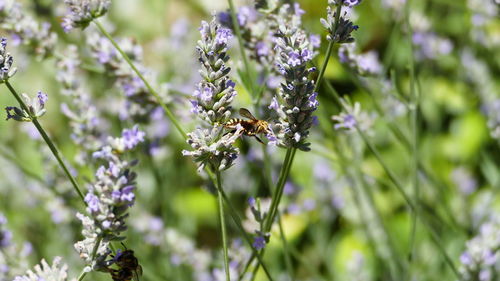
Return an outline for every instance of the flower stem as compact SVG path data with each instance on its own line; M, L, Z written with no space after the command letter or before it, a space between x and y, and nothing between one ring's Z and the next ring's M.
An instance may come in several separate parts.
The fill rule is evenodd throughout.
M93 22L97 27L102 34L106 37L115 48L122 56L129 65L140 79L141 79L148 90L154 97L157 103L162 107L165 112L167 116L176 128L179 133L185 138L187 138L187 135L177 119L172 112L168 107L162 100L158 93L154 90L150 83L147 81L143 75L131 60L128 56L120 47L113 38L104 28L99 22L98 20L94 20Z
M314 92L317 92L323 79L330 58L333 51L334 42L335 41L331 40L328 45L326 55L322 65L322 67L319 74L315 84ZM338 5L335 15L335 31L338 27L340 22L340 17L342 6L343 5Z
M222 187L220 171L217 170L215 173L216 175L216 182L218 203L220 223L221 225L222 241L223 247L224 261L226 281L230 281L229 262L227 242L227 233L226 226L222 192L221 193Z
M244 230L241 219L237 214L236 209L230 201L225 192L223 188L221 188L220 191L223 199L227 207L229 207L229 213L233 221L243 236L245 240L251 248L254 256L256 256L266 275L270 281L273 281L269 271L264 263L262 258L255 248L253 248L251 239L247 232ZM217 185L215 177L209 169L205 169L209 177L214 184Z
M411 127L412 137L411 141L412 167L412 181L414 197L415 201L418 202L420 195L420 191L418 175L418 164L419 162L418 153L418 95L416 91L415 79L416 81L414 54L412 38L413 32L409 19L410 15L410 5L411 0L407 0L405 8L406 12L406 24L408 32L409 50L409 55L410 87L410 106L409 110L411 121ZM410 266L415 256L415 246L417 223L417 209L413 213L411 230L410 235L409 258ZM411 267L410 270L410 280L411 278Z
M28 113L32 122L46 143L59 164L70 181L73 187L83 202L86 204L82 193L77 182L70 172L60 155L59 151L55 145L41 125L38 121L36 117L32 115L25 103L9 82L5 80L5 84L15 98L19 103L23 110Z
M230 10L232 22L232 24L234 28L240 49L241 55L245 69L247 78L245 77L247 80L244 87L248 86L246 84L248 83L251 89L246 89L251 91L250 96L252 99L255 94L254 85L252 77L252 73L250 67L247 57L245 53L245 49L243 41L239 24L237 20L236 13L234 5L233 0L228 0L228 2Z
M282 215L278 214L278 223L280 232L280 236L283 244L285 260L285 264L290 277L290 280L295 280L294 275L290 253L288 242L286 237L285 234L282 221L281 216Z

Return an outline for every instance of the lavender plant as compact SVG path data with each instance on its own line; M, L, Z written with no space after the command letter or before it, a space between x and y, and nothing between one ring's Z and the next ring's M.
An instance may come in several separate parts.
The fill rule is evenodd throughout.
M156 1L64 0L52 1L0 0L0 34L9 37L12 55L7 52L7 39L0 39L0 102L7 112L0 129L0 237L0 280L91 280L131 279L119 260L125 248L132 248L144 270L141 280L432 280L498 280L497 210L499 120L498 71L498 1L329 0L322 1L256 0L253 5L237 7L234 2ZM246 107L271 125L264 146L241 137L251 133L233 120L235 107ZM191 22L210 13L214 16L210 22L202 22L197 43ZM184 133L186 126L197 125L189 135ZM86 184L86 192L81 194L79 184ZM170 135L171 125L181 134Z
M194 157L194 161L198 163L199 171L206 167L214 171L221 171L230 168L240 151L232 145L243 132L243 127L239 126L234 132L226 133L223 126L229 119L231 114L231 103L236 95L235 83L230 80L228 76L230 69L226 64L229 59L227 48L228 41L232 35L229 29L221 27L214 18L210 23L203 21L200 30L201 38L198 42L197 50L202 67L200 73L203 79L198 85L193 95L191 112L195 113L198 117L210 125L207 129L198 128L188 135L188 144L195 150L191 151L184 150L182 155Z
M111 253L110 242L124 240L125 238L122 234L127 228L125 220L128 216L128 210L135 202L135 183L136 175L131 169L138 162L123 160L123 154L133 149L144 140L145 134L136 126L131 129L124 129L120 138L108 137L107 144L93 154L94 158L103 160L106 164L99 167L96 172L94 184L90 187L84 199L87 204L86 215L78 213L77 216L83 225L83 233L85 239L76 243L75 248L87 265L85 272L96 271L107 271L110 261L106 260Z

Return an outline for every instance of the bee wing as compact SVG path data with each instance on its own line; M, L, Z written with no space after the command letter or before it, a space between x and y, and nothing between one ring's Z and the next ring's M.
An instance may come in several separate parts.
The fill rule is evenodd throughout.
M142 266L138 265L138 267L133 272L133 280L135 281L139 281L139 277L142 276L143 273Z
M239 112L242 117L245 117L252 120L257 120L257 118L255 118L249 110L245 108L240 108Z

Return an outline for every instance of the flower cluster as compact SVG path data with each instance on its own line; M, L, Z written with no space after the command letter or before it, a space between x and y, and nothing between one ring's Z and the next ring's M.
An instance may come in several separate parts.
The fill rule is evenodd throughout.
M416 11L412 11L410 15L410 23L413 27L413 31L412 41L416 48L415 55L417 59L422 60L430 60L435 59L441 56L449 54L453 49L453 43L448 39L441 36L437 34L432 30L432 26L428 18L422 14Z
M103 37L96 33L90 33L87 38L87 41L91 47L92 55L97 62L104 67L105 70L114 81L116 87L122 92L126 99L125 104L120 107L119 115L121 120L131 119L135 122L146 123L152 114L159 106L143 82L124 59L107 38ZM143 64L143 51L141 46L129 38L117 38L117 43L141 73L149 81L156 81L156 76L154 72L146 68ZM153 85L153 87L160 88L159 95L166 101L167 88L163 85Z
M342 44L339 49L339 57L341 63L345 64L359 74L363 76L376 76L381 74L383 66L380 62L376 51L370 51L366 53L361 54L357 53L357 47L355 42L351 43Z
M309 134L309 130L313 123L313 118L312 113L318 108L317 94L314 90L314 81L309 78L310 74L316 71L316 67L308 68L307 63L313 58L313 54L310 43L305 32L300 29L290 27L285 25L281 25L277 34L276 45L275 49L277 53L276 64L276 68L285 80L278 92L279 98L274 98L269 108L273 109L279 114L279 122L275 125L279 130L278 137L280 145L297 148L305 151L309 150L309 145L306 141Z
M234 133L223 134L223 127L214 127L207 129L198 128L193 132L188 134L188 143L193 149L193 151L183 150L182 153L185 156L192 156L197 164L198 162L198 171L200 172L207 166L220 171L225 170L232 166L233 163L236 159L239 153L239 149L233 146L234 142L239 138L243 131L243 127L240 126Z
M197 128L194 132L188 134L188 142L194 150L190 151L183 150L183 156L194 156L194 161L198 163L199 171L208 165L213 170L220 171L229 168L237 157L239 150L232 145L243 132L243 128L239 126L232 132L224 133L223 125L229 118L231 114L231 103L236 95L235 84L228 77L230 69L226 64L229 59L227 53L228 40L232 37L231 30L222 27L214 18L210 23L203 21L200 29L201 39L196 47L201 65L200 74L203 79L198 85L193 95L195 99L191 101L192 105L192 112L211 125L208 129Z
M351 35L351 33L359 28L358 26L353 24L348 17L348 11L353 7L359 4L362 1L354 0L329 0L328 2L329 6L327 8L327 19L319 19L323 25L328 31L327 40L340 44L345 43L350 43L354 41L354 39ZM347 9L342 16L342 11L343 5ZM339 13L337 16L337 9L338 9Z
M39 91L36 97L30 98L27 94L23 93L22 96L24 102L27 107L28 111L24 110L22 106L18 107L14 107L10 106L5 108L7 113L7 120L12 119L17 121L30 122L33 118L38 118L44 115L46 111L45 107L48 97L45 93Z
M368 113L361 111L361 107L359 103L355 101L354 106L342 99L341 101L343 104L346 111L342 112L338 115L332 116L332 119L338 123L334 125L335 130L344 129L348 132L356 132L358 128L361 132L366 132L370 133L370 130L373 124L373 118Z
M110 252L106 245L111 241L119 241L125 238L120 234L126 230L125 218L128 216L127 211L135 203L135 194L134 194L136 174L130 170L138 162L134 161L129 162L120 158L122 154L133 149L140 143L144 141L144 133L138 130L137 126L131 129L125 129L120 138L108 138L108 144L98 151L93 154L95 158L104 160L108 163L99 167L95 175L96 179L95 183L90 187L85 199L87 206L87 215L77 214L84 226L83 234L85 239L76 243L75 246L80 255L89 265L91 270L99 270L106 266L104 262ZM97 242L103 240L97 252L97 256L93 257L92 254Z
M62 26L65 32L68 32L75 28L79 27L84 28L88 26L93 20L102 16L106 14L111 3L111 0L66 0L64 1L68 8L68 13L63 19Z
M68 280L68 275L67 273L68 267L65 263L61 266L61 257L55 257L52 264L53 265L49 265L43 258L40 264L34 267L34 271L28 270L24 276L18 276L12 281L38 281L42 280L53 281L64 281Z
M29 47L29 52L34 54L37 58L46 58L52 55L56 46L58 37L56 33L52 32L50 23L46 22L39 23L32 17L24 13L21 4L17 1L2 1L3 5L0 5L0 27L6 31L12 36L14 45L24 45Z
M200 28L201 40L199 40L196 48L202 68L200 70L200 74L203 79L198 85L193 95L196 99L191 101L193 106L192 111L197 114L201 118L211 124L222 123L226 122L229 118L231 114L231 108L230 104L236 95L235 87L235 83L229 79L228 75L231 69L227 65L229 58L227 54L227 48L228 41L232 36L231 30L221 27L214 19L209 23L203 21Z
M12 67L14 59L13 58L10 54L11 53L6 52L7 43L7 39L5 38L1 38L0 41L0 84L5 82L15 74L17 69L14 67Z
M81 63L79 59L76 46L70 44L63 58L59 59L56 66L58 70L56 78L60 83L62 87L61 92L70 99L71 103L65 103L61 104L61 109L64 115L70 119L70 123L72 130L71 138L80 149L79 153L76 157L77 162L81 164L87 163L90 158L90 154L102 146L101 136L103 135L101 130L102 126L102 122L99 115L98 110L91 102L91 96L83 86L82 76L77 67Z
M499 272L498 265L500 261L500 256L497 251L500 247L500 221L498 218L494 218L480 226L479 234L466 243L466 249L460 257L461 264L460 271L462 280L472 280L491 281L496 280L495 276L498 276Z

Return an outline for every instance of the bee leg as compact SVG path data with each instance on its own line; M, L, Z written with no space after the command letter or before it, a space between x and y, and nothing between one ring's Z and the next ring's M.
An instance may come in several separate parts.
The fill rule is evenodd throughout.
M265 145L265 143L256 135L254 135L254 136L258 142L259 142Z

